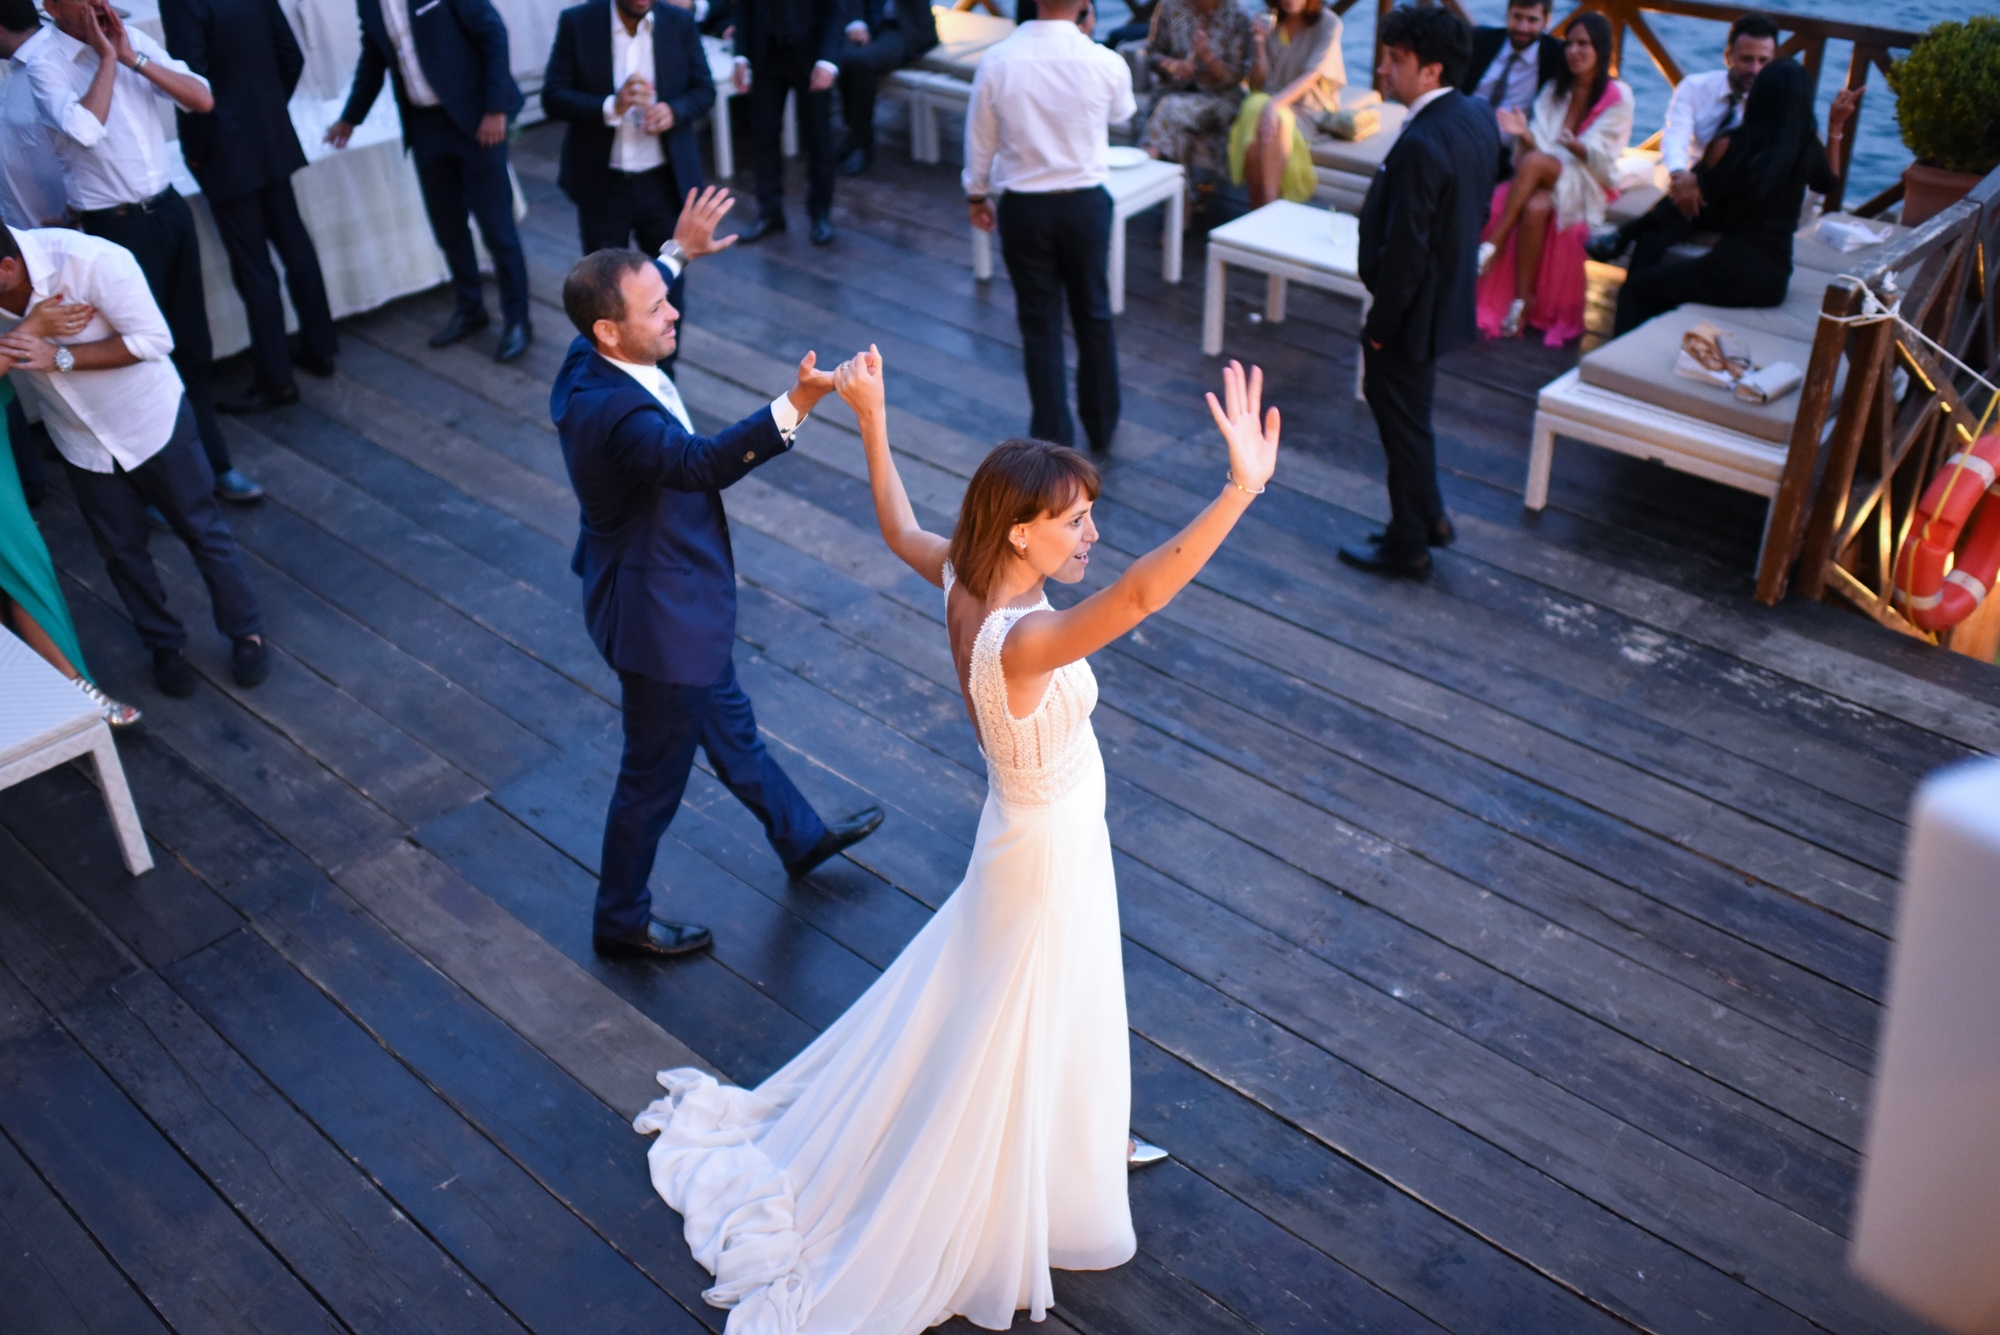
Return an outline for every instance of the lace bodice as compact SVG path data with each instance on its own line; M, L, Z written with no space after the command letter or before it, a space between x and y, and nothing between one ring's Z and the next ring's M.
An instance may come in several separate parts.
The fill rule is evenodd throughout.
M983 622L972 649L968 685L991 783L1003 802L1013 805L1048 805L1067 794L1093 763L1096 746L1089 719L1098 698L1096 682L1087 662L1081 659L1055 670L1043 697L1029 715L1017 718L1011 713L1000 655L1008 633L1023 616L1050 606L1045 598L1030 608L995 608ZM956 577L948 562L943 569L947 599Z

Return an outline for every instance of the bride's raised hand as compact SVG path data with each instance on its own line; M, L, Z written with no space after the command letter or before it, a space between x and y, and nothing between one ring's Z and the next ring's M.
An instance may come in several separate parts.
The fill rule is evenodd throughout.
M1280 435L1280 413L1275 406L1264 411L1261 402L1263 379L1260 367L1253 367L1246 376L1240 363L1232 359L1224 369L1224 394L1220 402L1212 391L1205 399L1228 446L1231 478L1249 492L1261 491L1273 474Z
M885 386L882 358L876 346L871 344L868 350L858 353L840 367L836 374L836 390L858 418L879 417L885 412Z

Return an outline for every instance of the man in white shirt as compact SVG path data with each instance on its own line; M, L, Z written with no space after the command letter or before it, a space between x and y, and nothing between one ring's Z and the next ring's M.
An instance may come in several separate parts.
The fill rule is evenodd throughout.
M184 697L195 690L195 675L182 653L187 631L171 612L149 549L148 504L157 508L187 547L209 589L216 627L232 641L232 672L239 685L252 686L268 675L260 609L235 540L215 501L213 472L198 445L193 415L170 357L173 337L133 256L121 246L68 229L0 230L0 330L0 368L31 382L42 408L44 424L66 463L72 491L135 627L153 655L155 682L167 696ZM32 311L55 295L92 308L91 320L74 335L53 339L38 336Z
M66 192L54 139L35 102L33 84L10 58L41 29L40 17L31 0L0 0L0 58L8 58L4 82L0 82L0 220L11 226L29 228L62 225L67 215Z
M14 57L31 81L42 118L53 130L69 202L84 230L132 251L173 334L173 356L221 495L240 504L257 500L262 491L233 467L215 412L211 382L213 357L202 277L201 256L191 210L172 185L174 152L166 137L161 115L171 107L202 114L214 109L210 85L143 32L130 30L104 0L44 0L53 23L21 45Z
M982 54L966 122L963 181L973 226L997 231L1015 295L1031 404L1031 436L1073 446L1074 428L1068 404L1063 339L1064 300L1078 342L1077 411L1092 450L1109 451L1121 411L1117 356L1109 297L1108 268L1112 202L1108 189L1108 127L1136 113L1129 66L1117 54L1094 43L1077 25L1087 0L1041 0L1040 16Z
M1710 158L1710 147L1726 143L1727 134L1741 124L1744 104L1757 76L1776 56L1780 29L1767 15L1750 12L1732 23L1724 52L1725 68L1687 75L1675 89L1667 112L1661 140L1661 164L1669 173L1668 195L1645 215L1593 237L1586 247L1590 257L1606 263L1636 244L1631 266L1635 271L1659 262L1667 250L1687 237L1704 204L1700 177Z

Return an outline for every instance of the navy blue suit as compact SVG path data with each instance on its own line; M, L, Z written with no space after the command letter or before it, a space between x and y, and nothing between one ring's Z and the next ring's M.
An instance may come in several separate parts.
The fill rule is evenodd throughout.
M594 929L598 936L623 936L645 928L651 905L647 884L658 846L680 803L698 744L725 785L759 818L782 861L795 861L811 850L826 830L820 818L766 751L733 670L736 600L733 558L720 491L790 447L766 408L712 437L692 436L644 387L577 337L551 390L551 413L581 510L581 530L572 568L582 579L585 617L593 641L621 679L625 751L606 821Z
M467 316L484 310L476 256L467 222L468 209L478 221L483 240L494 259L505 323L512 325L528 321L529 298L524 254L515 226L505 140L489 149L477 145L478 122L487 114L517 115L525 101L511 74L507 28L489 0L357 0L362 41L353 87L340 119L359 125L375 102L387 74L392 81L407 150L412 153L433 232L450 268L458 310ZM405 6L419 67L438 100L438 106L415 106L410 99L382 11L383 3Z

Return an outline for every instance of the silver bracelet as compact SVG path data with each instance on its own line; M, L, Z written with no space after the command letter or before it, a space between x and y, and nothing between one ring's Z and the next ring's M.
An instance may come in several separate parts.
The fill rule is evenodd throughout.
M1232 486L1250 496L1261 496L1267 488L1250 489L1244 486L1233 477L1233 470L1226 473L1226 478Z

